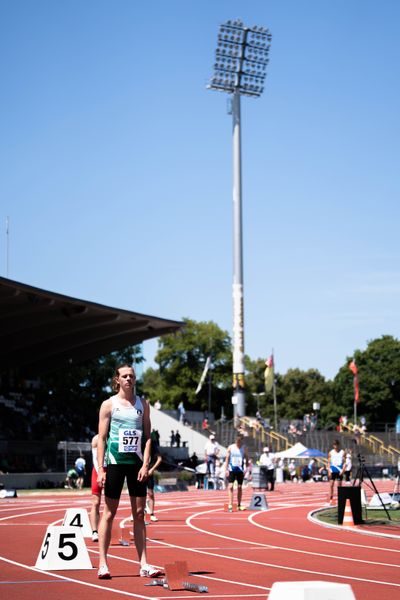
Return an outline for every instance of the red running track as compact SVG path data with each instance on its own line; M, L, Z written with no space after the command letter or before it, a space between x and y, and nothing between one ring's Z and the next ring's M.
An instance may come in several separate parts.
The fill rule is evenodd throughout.
M274 581L320 580L350 584L357 600L393 600L400 597L400 537L378 537L340 528L328 528L309 520L310 513L325 504L327 494L327 484L279 484L275 492L266 494L269 510L226 513L223 508L227 492L194 490L156 495L158 521L148 526L148 558L151 563L160 566L175 560L186 560L192 574L189 580L208 586L208 598L266 599ZM82 600L120 598L190 598L196 594L186 591L171 591L158 587L145 587L149 580L138 577L139 570L134 546L111 546L109 564L113 577L110 581L98 581L97 576L98 551L96 542L85 540L94 569L84 570L41 571L34 568L48 524L61 525L67 507L90 508L90 496L71 493L65 494L23 496L0 501L0 597L15 600L42 598L46 600ZM123 495L117 517L129 519L129 499ZM379 492L391 491L392 483L378 482ZM244 491L245 504L250 505L252 491L250 487Z

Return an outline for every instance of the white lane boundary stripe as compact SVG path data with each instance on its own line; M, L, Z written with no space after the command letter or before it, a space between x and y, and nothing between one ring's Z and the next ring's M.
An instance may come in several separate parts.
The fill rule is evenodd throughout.
M160 545L189 550L187 551L208 554L220 558L252 564L257 564L261 566L270 567L274 569L304 573L335 578L336 579L343 579L368 583L373 583L381 585L396 587L400 588L400 584L390 582L353 577L353 576L335 574L328 572L310 570L302 568L291 567L277 564L269 563L234 557L213 553L208 553L190 548L186 548L159 541L160 540L150 540L154 543L159 543ZM198 531L204 533L204 532L190 523L191 519L196 518L196 513L186 520L189 526ZM211 535L215 535L219 537L224 537L219 534L208 533ZM231 540L234 538L226 538Z
M270 527L265 526L258 523L254 520L256 516L261 513L253 513L250 518L252 523L256 526L266 531L270 531L274 533L310 540L327 543L348 546L357 546L358 548L371 549L378 551L382 551L396 553L400 553L400 550L383 547L366 545L365 544L345 542L337 540L329 540L325 538L314 537L282 530Z
M264 591L269 591L270 587L253 584L234 581L230 579L228 580L208 575L200 575L196 574L196 576L210 581L214 581L247 587L252 588L260 589ZM116 555L108 554L108 557L130 563L138 563L134 560ZM155 542L159 546L160 544L171 548L184 549L184 547L176 546L172 544L150 540L149 541L149 537L147 541ZM88 551L94 554L99 554L98 550L89 549L88 547ZM198 551L203 554L207 555L210 553Z
M38 573L44 574L51 577L62 580L66 582L70 582L102 590L104 592L109 592L116 593L127 596L135 598L140 598L145 600L149 600L149 596L142 595L113 588L107 586L95 584L77 579L60 575L53 572L45 571L8 559L4 557L0 556L0 560L12 565L20 567Z
M337 524L337 525L325 522L318 519L313 516L324 509L317 509L312 511L307 515L307 519L311 522L320 526L328 528L335 530L342 531L340 530L350 531L354 533L364 535L368 535L374 537L383 537L391 539L400 539L400 535L393 534L387 533L377 533L371 530L364 529L355 527L355 529L351 528L341 525Z
M224 539L260 547L275 550L296 553L313 556L323 557L336 560L348 561L367 564L397 568L400 568L400 565L388 563L378 562L350 557L345 557L338 555L330 554L326 554L319 552L314 552L301 549L296 549L284 546L280 546L258 542L251 540L245 540L208 531L196 526L190 522L191 518L190 516L187 520L190 527L204 534ZM254 521L253 518L254 514L250 514L248 520L257 527L264 528ZM214 511L205 511L208 513Z

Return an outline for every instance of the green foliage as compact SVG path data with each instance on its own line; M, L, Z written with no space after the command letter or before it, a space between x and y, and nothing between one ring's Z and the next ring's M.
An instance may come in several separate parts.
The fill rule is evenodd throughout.
M286 419L297 419L302 418L304 414L313 412L313 403L318 402L322 408L332 401L332 385L315 369L310 369L306 371L302 371L299 369L289 369L285 375L280 377L279 387L277 385L277 393L278 397L277 401L279 408L279 417ZM324 413L322 410L319 417L321 426L324 420Z
M195 394L208 355L212 356L211 380L211 410L219 416L222 405L226 410L230 408L232 373L231 341L229 335L213 322L199 322L189 319L185 319L185 328L177 333L164 336L159 340L159 348L154 360L159 366L159 370L147 369L144 374L143 381L143 388L153 404L158 399L164 408L177 408L178 404L183 401L186 409L197 410L206 410L208 406L208 376L199 394Z
M259 358L253 361L249 357L245 357L247 396L246 400L247 412L250 415L256 415L257 407L260 406L260 410L263 416L266 417L272 416L269 410L269 406L272 395L270 394L266 397L265 392L264 374L266 368L265 359ZM257 397L252 394L264 394Z
M122 350L76 364L68 362L56 370L47 373L41 376L41 388L39 394L44 404L50 405L53 414L58 411L64 416L70 414L73 422L81 424L82 428L88 427L96 432L98 421L98 413L101 402L111 394L111 382L116 366L123 363L132 364L138 364L142 362L141 346L130 346ZM59 438L61 432L56 432Z
M338 373L333 382L334 389L335 413L337 417L344 413L352 419L353 414L354 398L353 375L348 366L354 356L358 370L360 402L357 407L358 416L365 415L367 423L390 422L395 421L396 417L400 412L400 342L392 336L385 335L380 338L370 341L365 351L356 350L352 357L348 357L345 363Z
M285 375L275 373L275 382L277 401L278 419L302 419L304 414L313 412L313 403L318 402L322 407L332 403L332 384L328 381L315 369L304 371L297 369L289 369ZM253 361L246 359L246 368L248 372L246 378L249 392L247 402L247 413L254 415L257 409L257 400L260 407L260 412L264 418L268 418L272 421L274 417L273 398L273 392L265 392L264 381L264 375L266 366L264 358ZM325 420L320 416L320 424ZM264 394L258 397L252 394Z

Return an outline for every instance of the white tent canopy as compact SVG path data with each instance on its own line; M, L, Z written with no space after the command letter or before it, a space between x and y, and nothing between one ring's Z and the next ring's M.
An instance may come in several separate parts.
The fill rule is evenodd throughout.
M299 442L298 441L295 445L287 449L287 450L275 453L275 457L280 458L296 458L300 454L306 450L307 450L306 446Z

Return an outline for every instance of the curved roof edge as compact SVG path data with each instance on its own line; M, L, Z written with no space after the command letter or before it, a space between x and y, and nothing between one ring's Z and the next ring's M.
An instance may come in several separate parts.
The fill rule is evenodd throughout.
M2 369L17 368L37 373L55 368L68 360L78 362L99 356L167 334L176 332L184 326L183 322L170 320L107 306L59 294L0 277L0 364Z

